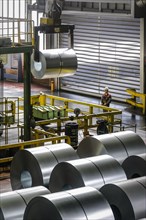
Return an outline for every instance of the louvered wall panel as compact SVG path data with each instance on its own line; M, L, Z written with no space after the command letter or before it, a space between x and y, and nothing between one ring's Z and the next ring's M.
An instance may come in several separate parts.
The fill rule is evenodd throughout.
M126 18L98 17L93 18L74 15L62 15L62 22L67 23L75 24L74 39L74 48L76 52L78 60L78 68L76 74L73 76L61 78L61 89L71 91L75 91L78 93L82 93L89 94L100 97L103 92L105 86L109 87L114 99L124 101L128 96L126 92L126 88L135 88L138 92L140 89L140 19ZM62 35L60 38L61 47L66 47L68 42L67 35Z

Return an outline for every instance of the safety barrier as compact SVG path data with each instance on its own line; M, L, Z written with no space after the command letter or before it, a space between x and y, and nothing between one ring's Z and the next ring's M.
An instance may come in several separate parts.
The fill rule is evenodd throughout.
M126 98L126 102L132 105L133 106L140 108L142 108L143 115L144 114L146 114L146 94L136 92L134 89L126 89L126 93L127 91L131 96L131 98L127 99ZM138 97L140 98L140 102L139 102L135 99Z

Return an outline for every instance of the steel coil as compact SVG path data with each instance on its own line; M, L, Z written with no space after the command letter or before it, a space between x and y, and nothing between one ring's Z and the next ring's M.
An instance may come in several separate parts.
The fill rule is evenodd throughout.
M121 132L117 132L113 133L121 142L124 146L128 155L128 156L142 154L146 153L146 145L143 140L139 135L132 131L123 131Z
M75 198L71 195L65 192L58 192L60 193L55 193L48 195L36 197L29 202L31 203L28 204L24 214L24 220L70 220L68 219L75 220L87 220L84 212Z
M75 197L83 209L85 213L88 220L103 220L107 219L109 220L113 220L115 219L112 211L111 208L105 198L97 189L90 187L84 187L67 191L67 192L74 196Z
M100 190L100 191L105 197L109 203L113 211L115 218L115 219L126 220L135 220L139 219L144 218L146 217L146 210L145 206L146 202L146 189L138 182L134 179L130 180L124 181L117 183L107 184L103 186Z
M100 156L92 157L84 159L72 160L64 162L58 163L54 168L51 173L49 185L49 189L51 192L55 192L86 186L95 187L93 188L99 189L105 184L111 182L125 180L127 179L124 171L120 164L113 158L111 156L107 155L102 155Z
M40 62L36 62L34 59L34 54L32 54L31 59L31 71L34 77L38 79L42 79L53 78L68 76L73 75L76 73L77 67L77 57L74 50L72 49L64 48L58 49L52 49L39 51L39 54Z
M133 155L142 154L146 152L146 146L143 140L135 133L131 131L121 131L123 132L119 132L108 134L98 135L90 137L86 137L80 142L78 147L77 149L77 153L81 159L82 158L89 157L97 155L108 154L112 156L117 159L120 164L122 164L125 159L129 156Z
M135 180L139 182L145 189L146 187L146 176L144 176L142 177L136 178Z
M58 143L60 144L50 145L46 145L45 147L50 150L56 159L58 163L64 161L68 160L79 159L79 157L73 148L73 147L66 143Z
M11 185L13 190L14 190L31 187L34 186L42 185L48 187L51 172L54 167L58 162L67 160L72 159L77 159L78 157L76 153L71 146L65 143L59 143L61 144L52 145L44 147L39 147L28 149L18 151L15 155L13 159L11 164L10 175Z
M49 190L46 188L42 186L37 186L39 187L34 187L26 189L22 189L20 190L3 193L0 196L0 220L23 220L24 211L25 211L27 205L30 201L33 198L40 195L44 195L49 193Z
M128 179L130 179L138 177L146 176L146 154L139 154L141 155L136 155L130 156L126 159L125 160L122 165L123 168L126 174Z
M112 211L108 203L105 199L103 195L97 190L91 187L82 187L80 188L63 192L54 193L49 195L41 196L35 198L31 200L26 209L24 216L24 220L28 220L32 219L37 220L53 220L69 220L67 219L74 220L103 220L107 219L110 220L114 220L113 212Z

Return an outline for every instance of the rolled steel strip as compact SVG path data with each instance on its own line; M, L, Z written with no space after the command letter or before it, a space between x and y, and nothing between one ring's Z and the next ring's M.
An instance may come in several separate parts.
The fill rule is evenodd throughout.
M145 189L146 187L146 176L144 176L142 177L136 178L135 180L141 184Z
M35 148L27 149L18 151L15 155L12 161L10 171L10 177L12 189L15 190L25 188L27 188L40 185L47 186L48 186L50 174L52 170L57 163L57 162L54 156L47 148L43 147L37 147Z
M36 197L29 202L25 211L24 216L24 220L70 220L68 219L75 220L87 220L86 216L83 210L77 201L73 196L66 192L58 192L60 193L55 193L47 195L41 196Z
M72 160L64 162L61 162L56 165L52 171L50 178L49 186L49 190L52 192L56 192L65 190L72 189L80 187L89 186L93 187L98 186L100 187L105 184L104 183L103 179L101 174L95 165L90 161L86 159L80 159L76 160Z
M141 137L134 132L130 131L120 131L122 132L117 132L109 134L98 135L84 138L79 144L78 148L77 149L77 153L81 159L82 158L89 157L97 155L108 154L112 156L118 160L121 165L125 159L129 156L133 155L142 154L146 152L146 146L144 142Z
M24 211L26 207L26 205L24 201L20 196L20 195L15 192L11 191L13 192L4 193L0 195L0 219L3 220L22 220L23 218Z
M135 220L139 219L144 218L146 217L146 210L145 206L146 202L146 189L138 182L134 179L130 180L109 184L104 185L100 190L100 192L104 195L106 199L109 203L113 211L115 218L115 219L126 220Z
M86 137L80 142L78 147L77 150L77 154L78 154L80 158L92 157L93 156L107 154L112 156L115 158L122 164L122 163L128 155L123 145L113 134L108 134L98 135L94 136Z
M115 137L117 137L121 142L124 146L127 152L128 156L142 154L146 153L146 145L142 138L136 133L132 131L123 131L121 132L117 132L113 133Z
M70 145L66 143L60 143L58 144L50 145L46 145L45 147L50 150L56 159L58 163L63 161L70 160L79 159L79 157L76 152L71 145Z
M32 219L39 220L69 220L67 219L76 220L103 220L107 219L110 220L114 220L114 216L109 204L108 203L102 194L97 190L91 187L82 187L80 188L63 192L54 193L49 195L41 196L35 198L31 200L26 209L24 216L24 220L28 220Z
M122 166L126 174L128 179L130 179L138 177L146 176L146 153L144 154L134 155L130 156L124 160L124 163L123 161Z
M22 197L26 204L28 204L31 199L37 196L42 195L49 194L50 192L46 187L42 186L35 186L37 187L33 187L25 189L16 190L15 192L16 192Z
M48 147L39 147L28 149L18 151L15 155L13 159L11 164L10 175L11 185L13 190L17 190L18 189L41 185L48 187L51 172L54 167L58 162L62 160L63 161L71 158L78 158L77 154L76 153L70 145L66 144L60 144L60 151L59 149L59 145L58 143L56 148L55 144ZM52 150L48 150L52 147L52 148L57 149L55 152L57 156L54 156L54 154Z
M127 180L126 174L125 174L124 170L120 164L116 159L111 156L107 155L102 155L100 156L90 157L86 159L89 160L97 167L101 174L103 178L104 184L106 184L121 181Z
M39 51L39 54L40 62L36 62L34 59L34 54L32 54L31 59L31 71L34 77L38 79L44 79L61 77L73 75L76 73L77 67L77 57L74 50L73 49L63 48L60 48L56 49L52 49Z
M39 187L34 187L26 189L22 189L17 191L11 191L6 193L2 193L0 196L0 220L23 220L24 211L25 211L27 205L31 199L39 195L44 195L49 193L49 190L46 188L42 186L37 186Z
M56 192L66 190L70 188L72 189L80 187L87 186L93 187L97 189L100 189L104 184L112 182L125 180L127 179L124 171L120 164L113 158L111 156L107 155L100 155L102 156L97 156L83 159L73 160L68 161L59 163L56 165L52 171L50 178L49 186L49 190L52 192Z
M92 187L81 187L83 188L79 188L66 191L71 194L79 203L84 211L86 215L87 219L92 220L113 220L115 219L113 213L109 204L106 200L104 196L96 189Z

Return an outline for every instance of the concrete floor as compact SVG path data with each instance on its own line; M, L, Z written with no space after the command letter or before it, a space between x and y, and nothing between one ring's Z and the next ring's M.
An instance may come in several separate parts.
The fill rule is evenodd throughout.
M122 118L123 126L125 126L125 129L132 130L134 131L134 127L136 124L136 132L144 141L146 144L146 116L142 115L142 111L138 109L134 109L127 104L113 101L112 100L111 107L116 108L120 110L122 110ZM31 87L31 95L38 94L41 92L43 92L47 94L50 94L81 101L85 101L86 102L100 104L100 99L98 98L81 95L74 94L67 92L60 92L56 91L52 93L46 86L42 86L34 84L32 84ZM0 82L0 95L4 97L22 97L24 96L23 91L24 93L23 85L24 87L23 83L7 82ZM10 183L9 172L0 172L0 193L11 191L11 187ZM2 144L2 137L0 140L0 147ZM127 126L131 126L128 129Z

